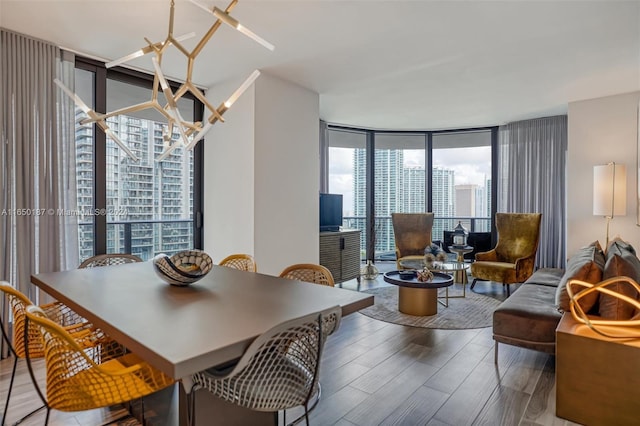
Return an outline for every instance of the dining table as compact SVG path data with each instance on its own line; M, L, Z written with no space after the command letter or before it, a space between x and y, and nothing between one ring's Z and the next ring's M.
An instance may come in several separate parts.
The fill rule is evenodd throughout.
M176 380L180 380L205 369L228 364L239 359L254 339L278 324L335 306L340 306L343 317L373 304L373 295L339 288L325 286L214 265L209 273L198 281L186 286L169 285L156 274L151 261L120 265L34 274L31 278L32 283L85 318L142 359ZM205 390L199 390L196 399L196 424L277 424L277 413L261 413L239 408L219 400ZM185 390L179 385L174 387L160 403L156 411L163 414L148 423L166 425L187 425Z

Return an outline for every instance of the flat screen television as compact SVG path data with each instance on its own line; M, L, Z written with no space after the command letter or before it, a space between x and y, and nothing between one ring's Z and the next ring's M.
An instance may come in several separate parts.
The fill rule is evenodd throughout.
M339 229L342 225L343 218L342 214L343 204L343 198L342 194L336 194L320 193L319 204L319 212L320 230L321 232L330 231L339 231Z

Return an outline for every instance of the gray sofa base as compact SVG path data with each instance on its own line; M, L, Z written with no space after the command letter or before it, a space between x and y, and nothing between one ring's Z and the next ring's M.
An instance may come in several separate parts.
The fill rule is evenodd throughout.
M495 310L493 316L493 338L496 342L495 353L495 361L497 363L498 343L502 343L539 351L555 355L556 339L555 332L562 315L555 307L555 295L557 286L564 273L564 269L550 268L544 268L538 270L516 291Z

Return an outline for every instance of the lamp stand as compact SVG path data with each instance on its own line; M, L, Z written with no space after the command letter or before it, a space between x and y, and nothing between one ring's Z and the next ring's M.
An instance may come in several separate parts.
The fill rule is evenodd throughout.
M609 244L609 233L610 223L612 219L612 216L606 216L606 240L604 249L605 253L607 249Z

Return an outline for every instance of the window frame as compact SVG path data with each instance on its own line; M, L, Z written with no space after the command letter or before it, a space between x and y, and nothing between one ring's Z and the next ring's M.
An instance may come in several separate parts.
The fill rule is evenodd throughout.
M75 68L94 73L94 110L98 113L106 114L107 92L107 80L110 79L142 87L151 90L153 87L154 75L122 67L106 68L104 62L76 55ZM204 234L203 230L204 182L204 142L195 145L193 159L193 248L202 249ZM107 144L105 132L97 130L97 126L94 122L93 126L94 144L93 171L93 209L107 209L107 169ZM94 255L107 254L107 215L94 215L93 220L93 239ZM187 93L183 97L193 101L193 113L194 121L203 121L204 106L193 94ZM174 93L179 88L180 84L173 81L168 81Z
M498 152L498 134L499 126L492 126L439 130L387 130L362 128L328 123L326 127L330 130L357 132L366 134L366 156L367 160L366 171L366 216L365 220L366 250L366 259L375 261L375 251L373 235L375 235L375 178L374 174L375 164L375 134L396 134L425 135L425 165L426 171L425 175L426 205L426 211L433 211L433 135L452 133L490 131L491 161L491 193L495 195L491 197L491 212L490 216L492 245L496 245L497 237L494 216L497 210L498 202L497 198ZM330 139L327 147L331 147Z

